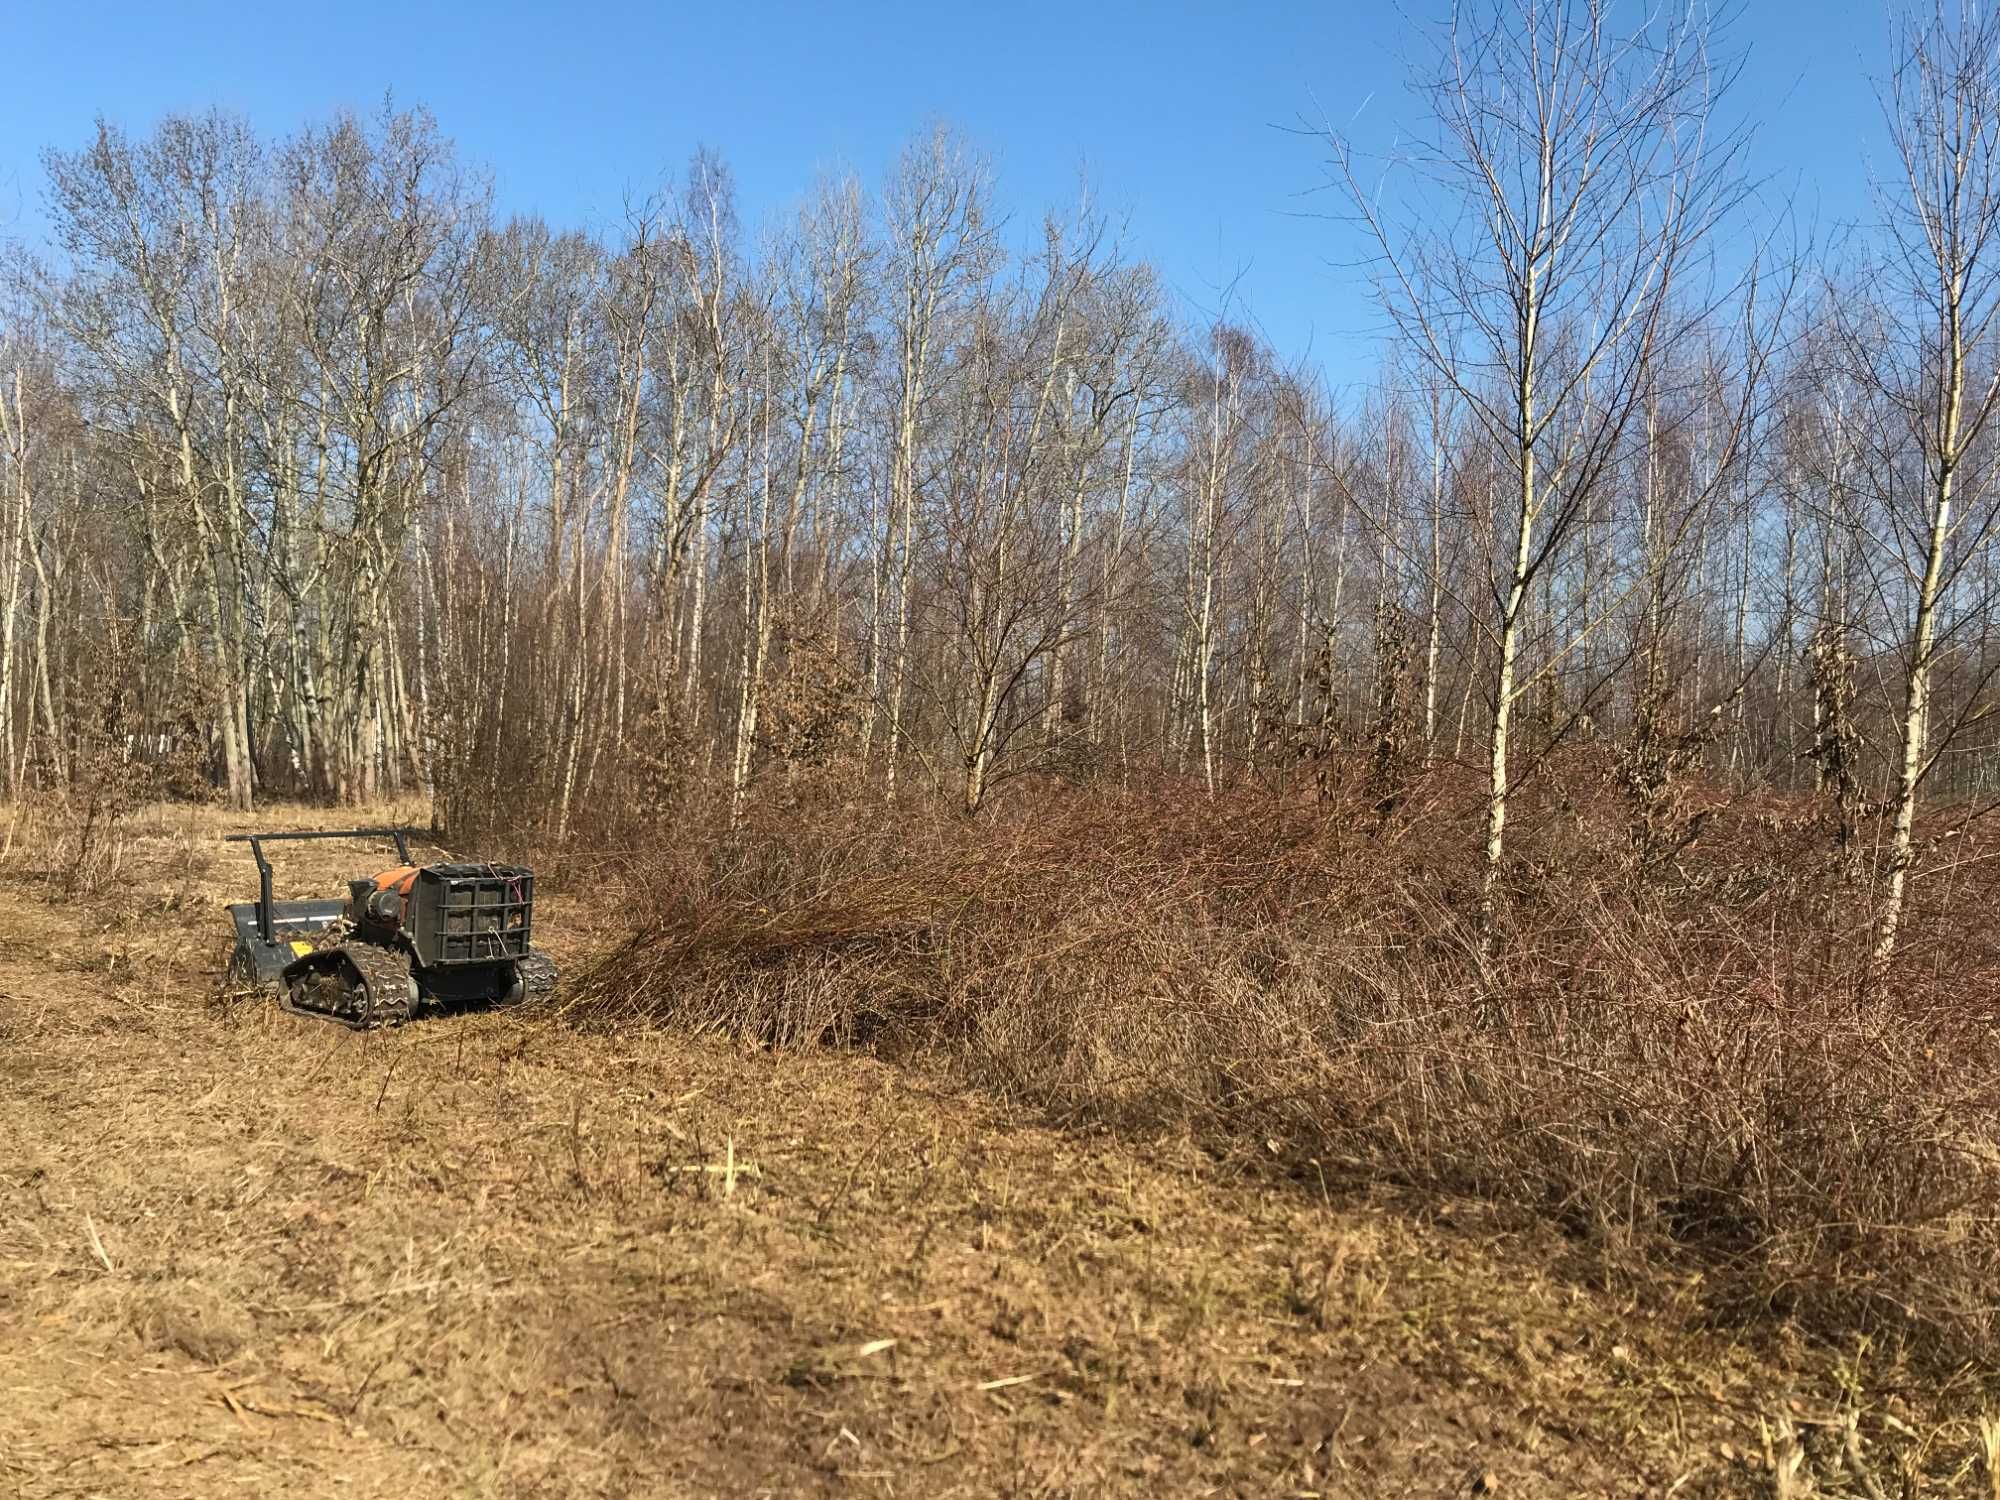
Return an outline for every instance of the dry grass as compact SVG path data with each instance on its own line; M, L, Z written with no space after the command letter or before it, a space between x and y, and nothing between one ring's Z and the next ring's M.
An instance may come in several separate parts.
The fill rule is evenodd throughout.
M249 861L213 840L244 820L148 809L133 816L117 886L82 904L59 900L25 844L0 877L0 1489L27 1497L295 1492L390 1496L1463 1494L1488 1475L1501 1494L1772 1495L1789 1423L1801 1475L1825 1495L1866 1494L1844 1452L1850 1415L1868 1468L1893 1494L1960 1495L1986 1482L1976 1418L1991 1395L1974 1369L1943 1380L1884 1342L1818 1347L1783 1326L1704 1328L1704 1280L1678 1271L1644 1287L1602 1277L1559 1228L1453 1194L1325 1183L1278 1187L1266 1166L1195 1131L1120 1132L1030 1123L1000 1100L867 1055L495 1015L452 1018L364 1038L210 998L202 965L227 900L248 889ZM547 938L573 966L601 941L582 870L548 902ZM281 890L327 889L370 854L318 845L279 865ZM893 951L937 961L903 913ZM329 814L283 809L257 820L326 826ZM1093 1076L1073 1057L1046 1075L1076 1085Z
M1166 788L1125 796L1049 795L1026 814L975 827L930 817L794 819L641 868L634 897L651 919L597 968L572 1003L580 1020L648 1019L784 1044L869 1040L896 1056L920 1053L1057 1119L1195 1132L1226 1149L1256 1149L1299 1177L1479 1197L1559 1226L1635 1274L1700 1272L1712 1317L1793 1319L1818 1336L1905 1339L1941 1367L2000 1350L2000 989L1991 920L1994 858L1955 843L1956 874L1928 877L1905 961L1885 978L1867 966L1866 896L1815 850L1816 834L1757 809L1719 809L1670 871L1635 871L1609 808L1551 805L1522 834L1504 944L1490 962L1471 933L1472 873L1438 855L1470 844L1468 800L1438 793L1385 820L1361 806L1297 807L1254 794L1216 801Z

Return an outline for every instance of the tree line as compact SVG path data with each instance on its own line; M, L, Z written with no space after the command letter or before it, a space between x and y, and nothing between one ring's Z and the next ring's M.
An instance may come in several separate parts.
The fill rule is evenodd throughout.
M1412 74L1429 129L1392 173L1327 131L1332 241L1365 246L1393 333L1371 391L1338 398L1318 370L1280 357L1244 316L1189 312L1087 190L1030 225L1004 216L988 162L948 126L916 134L880 183L828 176L776 223L745 229L726 164L706 151L600 233L495 212L491 187L422 108L341 115L273 141L224 113L169 117L141 135L102 121L83 146L46 152L47 243L10 250L0 320L0 756L9 797L59 793L111 768L176 766L241 809L273 795L348 802L427 792L450 827L496 810L561 839L613 807L661 816L698 780L744 802L821 785L946 798L975 815L1010 778L1172 775L1307 790L1359 762L1390 797L1428 766L1478 766L1486 785L1485 868L1502 868L1510 797L1557 746L1592 746L1629 799L1640 857L1667 859L1692 826L1678 794L1687 779L1822 797L1844 846L1882 835L1882 951L1892 948L1922 800L1990 800L1997 786L1993 411L2000 402L2000 22L1969 0L1900 13L1881 94L1894 151L1879 218L1837 256L1771 252L1738 137L1716 124L1730 79L1721 40L1698 9L1631 14L1600 0L1461 0Z

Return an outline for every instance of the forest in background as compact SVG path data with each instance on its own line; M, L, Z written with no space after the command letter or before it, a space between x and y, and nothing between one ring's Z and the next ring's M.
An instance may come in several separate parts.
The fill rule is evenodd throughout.
M1088 191L1033 224L1008 218L979 150L942 124L918 133L881 183L827 177L781 223L741 226L726 164L705 151L603 233L493 213L490 184L422 107L340 116L272 141L222 113L171 118L45 153L50 242L10 252L0 342L0 760L13 798L113 781L342 804L422 792L454 830L496 821L559 845L586 823L659 820L698 783L743 804L836 784L842 797L935 796L970 814L1018 776L1313 788L1358 759L1388 797L1432 765L1477 767L1489 785L1484 858L1499 870L1507 803L1558 747L1588 747L1627 796L1641 858L1668 857L1694 829L1682 785L1819 795L1840 843L1882 884L1890 948L1921 799L1976 806L2000 785L1993 535L2000 73L1990 16L1949 6L1907 16L1882 91L1904 176L1881 184L1882 224L1831 259L1773 255L1740 148L1709 124L1728 71L1699 13L1665 13L1629 31L1602 5L1463 6L1414 76L1434 132L1388 175L1329 133L1330 245L1365 247L1394 333L1373 391L1337 400L1316 371L1281 362L1245 317L1192 318Z

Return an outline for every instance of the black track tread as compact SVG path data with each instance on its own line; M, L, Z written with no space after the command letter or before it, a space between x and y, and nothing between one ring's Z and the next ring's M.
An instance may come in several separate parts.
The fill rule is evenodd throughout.
M548 998L554 993L559 975L558 966L543 951L531 949L528 957L516 961L516 971L524 984L523 1002L529 1002Z
M310 1004L310 996L303 1000L295 989L287 998L287 1010L326 1018L360 1031L388 1025L398 1025L410 1019L413 1009L409 991L410 963L401 951L366 942L349 942L321 951L339 953L360 973L364 986L359 994L349 990L346 1004L339 1010Z

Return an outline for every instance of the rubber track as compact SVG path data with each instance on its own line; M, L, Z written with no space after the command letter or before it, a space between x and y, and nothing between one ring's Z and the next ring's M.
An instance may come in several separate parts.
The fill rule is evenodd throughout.
M359 993L349 990L349 1004L338 1011L299 1002L292 991L284 997L284 1008L296 1014L325 1019L360 1031L409 1021L413 1009L409 986L411 971L407 958L399 951L369 943L351 941L326 951L341 953L361 975L365 988Z
M523 1000L529 1002L548 998L555 991L558 977L557 965L546 955L538 950L531 950L527 958L516 962L516 971L524 986Z

